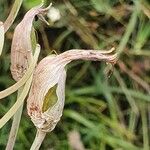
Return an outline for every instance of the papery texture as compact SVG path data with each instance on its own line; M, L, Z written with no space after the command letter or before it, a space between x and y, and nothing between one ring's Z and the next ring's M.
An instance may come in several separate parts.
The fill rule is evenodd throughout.
M42 60L38 65L34 73L33 83L29 94L29 98L27 100L28 115L33 116L31 118L36 127L37 127L43 130L44 131L51 131L55 126L58 121L59 121L62 114L63 106L64 106L65 90L65 86L66 72L64 68L65 67L57 67L55 63L52 62L55 60L56 56L49 56ZM44 112L42 112L44 98L46 95L46 94L50 88L54 87L55 86L56 86L56 90L57 100L53 107ZM42 67L45 66L47 67Z
M49 132L49 131L53 130L62 115L64 105L65 95L65 83L66 75L65 66L70 62L77 59L90 60L99 61L101 60L106 61L111 63L115 63L116 61L116 57L118 57L114 54L108 54L112 52L113 51L109 51L79 50L70 50L56 56L48 56L41 61L38 65L34 73L34 75L32 85L27 102L27 107L28 113L36 127L40 129L45 132ZM51 107L49 108L44 112L42 109L44 104L44 100L49 90L50 89L55 86L57 86L56 91L57 98L57 102Z
M18 24L14 32L14 34L11 49L11 72L13 77L17 82L23 76L26 71L28 67L29 63L31 60L33 56L32 55L32 46L31 39L32 23L35 16L39 14L44 14L49 8L50 7L43 9L42 6L37 6L28 11L21 22Z

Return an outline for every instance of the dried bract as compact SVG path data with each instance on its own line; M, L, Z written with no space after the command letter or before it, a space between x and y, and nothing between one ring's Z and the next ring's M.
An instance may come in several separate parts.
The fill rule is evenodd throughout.
M48 10L50 6L46 8L42 8L42 6L37 6L28 11L21 22L17 25L16 29L15 29L12 43L11 52L11 72L13 77L17 82L23 76L26 71L28 67L29 63L31 60L33 56L32 55L32 46L31 39L32 23L36 15L40 15L45 14Z
M28 99L27 100L27 107L28 113L35 126L39 129L45 132L48 132L53 130L62 115L64 105L65 97L65 85L66 75L65 66L69 63L74 60L82 59L83 60L104 61L112 63L116 63L116 54L111 54L112 50L108 51L88 50L70 50L56 56L48 56L41 61L38 65L34 73L33 80L31 88Z

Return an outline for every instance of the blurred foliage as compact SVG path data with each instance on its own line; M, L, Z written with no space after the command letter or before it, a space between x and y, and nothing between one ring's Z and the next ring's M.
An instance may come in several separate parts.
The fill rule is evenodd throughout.
M107 64L94 62L92 63L80 61L71 63L68 68L68 73L66 91L66 101L64 113L61 120L53 132L49 133L43 143L41 149L46 150L51 148L55 150L63 150L70 149L68 138L68 134L71 130L75 130L79 132L81 136L81 140L84 144L85 148L91 150L107 150L111 149L118 150L150 150L150 60L150 4L148 0L93 0L54 0L52 5L60 10L61 18L56 22L51 22L49 19L50 27L39 21L35 22L38 39L42 47L41 59L54 51L58 53L74 48L97 49L109 49L114 46L120 57L114 69L113 74L110 78L106 77L104 70ZM14 83L10 74L10 48L14 29L18 22L22 19L24 14L32 7L41 1L37 1L24 0L23 4L15 22L6 34L4 50L0 59L0 91L6 88ZM26 150L31 146L35 133L35 129L26 112L26 107L24 110L15 147L16 150ZM13 94L0 102L0 116L2 117L13 104L17 95ZM0 20L4 21L9 12L13 2L9 0L0 0ZM10 120L0 132L0 150L5 149L11 124ZM46 3L50 2L47 0Z
M24 6L26 10L27 8L27 10L32 8L33 7L34 7L41 4L42 0L31 0L33 1L29 0L24 0L23 6Z

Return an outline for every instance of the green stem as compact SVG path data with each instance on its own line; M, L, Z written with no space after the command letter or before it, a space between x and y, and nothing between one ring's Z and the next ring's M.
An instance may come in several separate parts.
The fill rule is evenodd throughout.
M141 114L142 122L143 136L143 150L149 150L150 149L149 144L149 139L148 126L147 111L147 104L146 106L144 102L144 105L142 102L141 104Z
M128 128L130 129L128 130L132 132L130 133L135 133L135 129L137 124L138 118L138 114L136 113L131 109L130 112L129 124Z
M133 13L132 14L131 18L126 29L126 31L122 38L120 43L117 49L118 51L118 56L122 53L129 39L132 32L133 31L136 24L136 22L138 14L137 8L135 8Z
M134 99L129 92L124 89L127 89L127 87L124 81L123 82L123 77L122 79L118 71L116 69L114 72L114 75L118 81L118 82L120 85L120 86L126 97L126 98L128 101L129 102L130 106L134 112L134 113L138 114L138 107L137 107Z

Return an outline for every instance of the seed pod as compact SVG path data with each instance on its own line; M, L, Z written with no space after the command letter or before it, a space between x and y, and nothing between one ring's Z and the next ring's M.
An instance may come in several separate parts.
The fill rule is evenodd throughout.
M33 20L36 15L41 15L48 11L48 10L51 5L43 10L42 6L38 6L33 8L27 12L23 19L17 26L14 32L13 41L12 39L11 56L11 72L13 77L17 82L23 76L26 71L28 67L29 63L31 60L33 56L32 55L32 47L31 38L32 24Z
M53 130L62 115L64 105L65 97L65 85L66 75L65 66L71 61L80 59L87 60L102 61L100 60L106 61L111 63L115 63L116 61L116 54L109 54L113 51L106 51L82 50L70 50L56 56L48 56L41 61L38 65L34 73L33 80L31 88L28 99L27 100L27 107L28 113L35 126L42 131L47 132L49 132Z

